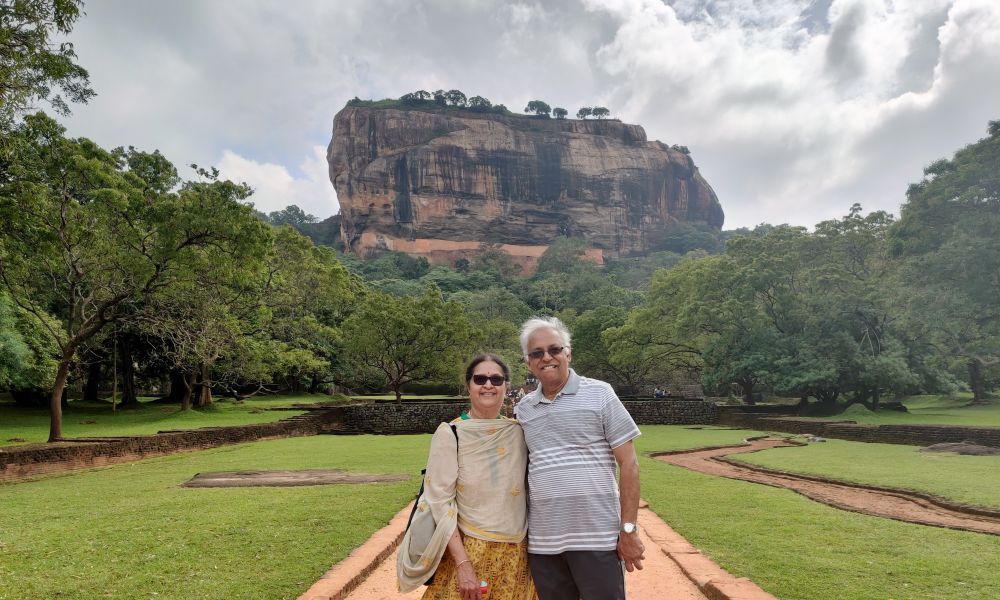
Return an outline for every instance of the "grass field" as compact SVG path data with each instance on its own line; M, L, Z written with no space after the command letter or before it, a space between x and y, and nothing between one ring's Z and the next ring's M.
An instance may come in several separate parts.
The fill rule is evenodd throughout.
M895 599L919 599L936 600L993 598L1000 587L1000 537L908 524L834 509L814 502L791 491L700 474L645 457L641 459L642 494L654 510L689 541L734 575L748 577L767 591L784 600L828 599L847 600ZM643 428L647 434L639 447L649 451L657 446L657 438L674 436L668 427Z
M0 600L20 600L50 598L177 598L295 598L329 568L386 523L413 496L416 480L396 483L275 488L190 489L177 487L198 472L260 469L343 468L358 472L419 474L430 436L316 436L253 443L175 455L24 483L0 485Z
M269 441L182 454L0 487L0 600L40 598L286 598L298 596L328 568L380 527L413 496L416 481L385 484L283 488L188 489L177 486L198 472L247 469L345 468L363 472L417 473L425 460L429 435L408 436L320 436ZM694 473L642 456L643 498L684 536L737 576L747 576L780 598L868 599L873 598L988 598L1000 585L1000 538L900 523L827 508L788 491ZM698 430L675 426L646 426L636 446L642 452L735 443L754 432L709 428Z
M853 405L841 414L820 420L853 420L859 423L882 424L934 424L1000 427L1000 401L996 401L991 404L982 406L966 406L971 399L971 394L959 394L952 396L928 395L906 397L902 401L909 412L885 410L873 412L858 404Z
M275 421L293 416L302 412L266 410L301 403L331 401L332 397L323 395L252 397L239 404L228 398L220 398L207 407L182 412L177 404L152 403L149 398L143 398L138 406L120 409L113 414L110 402L88 403L73 401L63 412L63 437L76 437L138 435L153 434L160 430L255 424ZM11 403L0 403L0 447L23 443L44 442L48 439L49 413L47 408L28 409L16 407ZM17 438L25 442L11 442Z
M949 453L920 452L918 447L904 445L861 443L830 439L826 442L793 448L779 448L736 456L738 460L757 465L798 473L824 476L847 481L922 491L962 503L1000 509L1000 456L966 456Z

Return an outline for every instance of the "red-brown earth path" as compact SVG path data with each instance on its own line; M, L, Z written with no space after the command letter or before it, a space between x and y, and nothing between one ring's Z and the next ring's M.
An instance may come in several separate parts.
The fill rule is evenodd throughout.
M870 487L783 472L726 461L727 456L786 446L799 446L783 438L762 438L751 440L745 445L721 447L687 451L653 454L656 459L702 473L790 489L816 501L845 510L920 524L1000 535L1000 511L966 507L907 490Z

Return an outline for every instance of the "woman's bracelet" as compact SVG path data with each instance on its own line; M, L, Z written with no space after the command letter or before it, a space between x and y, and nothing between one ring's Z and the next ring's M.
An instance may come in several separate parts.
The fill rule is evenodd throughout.
M456 571L462 564L467 563L471 563L471 559L466 559L462 561L461 561L456 564Z

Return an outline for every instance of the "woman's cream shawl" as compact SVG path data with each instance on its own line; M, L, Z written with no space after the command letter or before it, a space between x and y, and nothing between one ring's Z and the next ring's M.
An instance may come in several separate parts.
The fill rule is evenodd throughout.
M418 512L431 511L435 526L429 540L414 539L414 526L408 530L400 546L397 561L397 573L400 591L405 593L418 588L436 571L456 526L463 534L489 541L519 543L524 539L527 531L526 510L526 475L527 451L520 424L514 420L505 418L492 420L482 419L456 420L458 439L458 455L454 435L446 422L440 425L432 438L424 484L425 491L417 508Z

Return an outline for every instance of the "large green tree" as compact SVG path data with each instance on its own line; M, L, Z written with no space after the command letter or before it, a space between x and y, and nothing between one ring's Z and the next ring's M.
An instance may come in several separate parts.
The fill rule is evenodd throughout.
M900 220L891 230L891 252L901 260L908 322L919 339L933 346L938 352L964 364L974 403L988 402L987 376L1000 366L1000 120L989 123L987 137L958 151L951 159L940 159L926 168L923 180L908 189Z
M204 247L237 254L254 245L255 233L266 227L242 201L251 192L244 186L217 180L189 183L178 192L169 191L178 180L174 167L159 154L118 149L108 152L85 138L68 139L63 128L43 113L29 116L11 132L10 179L0 183L0 279L17 305L40 318L49 311L59 319L62 326L46 328L59 348L59 361L50 401L50 441L61 438L61 398L71 367L81 346L106 327L129 318L145 298L185 278L190 260Z
M89 84L89 75L85 69L77 64L73 45L67 41L56 42L57 38L69 33L81 13L82 0L0 0L0 130L8 130L16 116L28 109L38 100L46 100L62 115L68 112L68 102L85 102L95 94Z
M472 350L474 342L469 321L460 303L444 301L440 291L431 287L421 296L400 298L372 292L361 299L359 308L343 324L345 349L351 360L377 374L381 381L400 401L403 386L411 382L436 381L459 381L458 371Z

